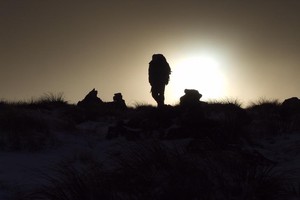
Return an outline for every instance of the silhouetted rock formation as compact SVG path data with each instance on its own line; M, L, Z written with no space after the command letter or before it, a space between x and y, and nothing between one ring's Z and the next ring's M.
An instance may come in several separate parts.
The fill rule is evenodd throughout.
M296 108L296 109L300 108L300 99L296 98L298 97L293 97L291 98L285 99L283 103L282 102L282 107L291 109L291 110Z
M97 98L98 91L94 89L89 92L82 101L79 101L77 105L81 107L93 107L98 106L103 104L103 102L98 96Z
M104 105L108 108L116 109L119 110L123 110L127 109L127 108L126 104L122 97L122 94L120 93L115 93L113 97L113 101L111 102L105 102Z
M282 103L280 111L281 113L282 119L289 124L288 131L299 131L300 129L300 99L296 98L298 97L293 97L288 99L287 99Z
M123 101L122 94L120 93L115 93L113 98L113 102L115 106L115 108L123 110L127 108L125 101L124 99Z
M290 117L292 115L299 114L300 112L300 99L297 98L297 97L293 97L285 100L284 101L281 106L281 110L283 117Z
M183 95L180 99L180 105L183 106L188 106L186 107L197 105L200 103L200 99L202 96L197 90L193 89L186 89L184 90L185 94L186 95Z
M91 109L100 108L101 110L106 109L112 109L125 110L127 107L125 102L122 97L122 94L120 93L115 93L113 97L113 101L111 102L103 102L98 96L97 98L98 91L94 89L88 93L82 101L79 101L77 105L80 107Z

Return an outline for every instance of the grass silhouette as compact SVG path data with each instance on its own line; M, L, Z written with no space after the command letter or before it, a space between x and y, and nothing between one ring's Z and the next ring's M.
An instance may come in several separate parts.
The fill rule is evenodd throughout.
M171 148L159 141L155 140L136 143L131 143L127 150L119 156L112 158L115 164L106 170L101 163L93 160L80 167L75 167L67 163L59 164L53 169L55 173L51 175L45 175L45 179L49 182L39 189L25 196L24 199L49 199L53 200L86 199L165 199L274 199L279 199L288 193L285 188L284 177L279 173L274 170L272 165L262 165L257 162L252 163L246 156L241 156L239 160L231 159L232 155L240 152L235 152L205 151L206 156L197 154L191 154L187 152L185 148Z

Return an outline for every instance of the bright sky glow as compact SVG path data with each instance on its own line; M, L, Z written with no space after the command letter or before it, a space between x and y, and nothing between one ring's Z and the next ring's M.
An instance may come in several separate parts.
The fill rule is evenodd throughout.
M199 91L203 95L203 99L216 99L224 97L225 91L225 80L221 70L221 65L215 57L208 55L201 54L199 55L187 57L179 61L173 66L172 70L170 86L171 93L172 99L179 99L184 93L184 89L195 89Z
M60 1L46 0L7 1L1 0L0 5L0 73L0 99L11 101L29 100L47 93L63 93L66 100L70 103L76 103L94 88L98 90L98 96L104 101L112 101L114 93L121 92L126 104L133 105L138 101L157 105L150 93L150 85L148 81L148 65L153 54L160 53L165 56L173 72L170 78L170 83L166 86L165 103L170 104L178 103L186 88L197 89L203 96L201 100L232 98L248 103L263 97L282 101L287 98L300 95L300 61L299 57L300 47L300 0L246 1L211 1L207 0L191 1L182 1L178 0L157 2L133 0L111 1L71 1Z

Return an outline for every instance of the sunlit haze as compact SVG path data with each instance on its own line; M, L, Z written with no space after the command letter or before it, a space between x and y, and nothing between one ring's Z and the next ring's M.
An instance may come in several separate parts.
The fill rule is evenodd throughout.
M174 102L178 101L180 97L184 94L184 89L196 89L206 95L203 99L222 99L226 93L226 82L222 71L222 67L219 61L212 55L198 54L200 55L195 55L190 55L182 58L175 63L174 63L172 75L172 79L170 83L170 89L169 98L173 98Z
M203 95L202 100L231 98L238 99L245 103L262 98L283 100L293 96L299 96L300 64L300 0L249 1L231 0L227 1L193 0L182 1L176 0L150 1L126 0L100 1L76 1L28 0L24 1L14 0L1 0L0 5L0 98L11 101L37 98L48 92L55 94L63 92L65 100L75 104L94 88L98 91L98 96L104 101L111 101L114 93L121 92L127 104L144 103L156 104L151 95L148 80L148 65L153 54L160 53L165 56L172 70L169 84L166 88L166 103L175 104L184 93L183 89L196 89Z

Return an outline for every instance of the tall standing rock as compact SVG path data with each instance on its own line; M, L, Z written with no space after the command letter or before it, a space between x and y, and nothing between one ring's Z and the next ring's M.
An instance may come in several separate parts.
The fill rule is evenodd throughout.
M88 108L97 107L95 106L103 105L103 101L98 97L97 98L98 91L94 89L89 92L82 101L79 101L77 105L81 107Z

